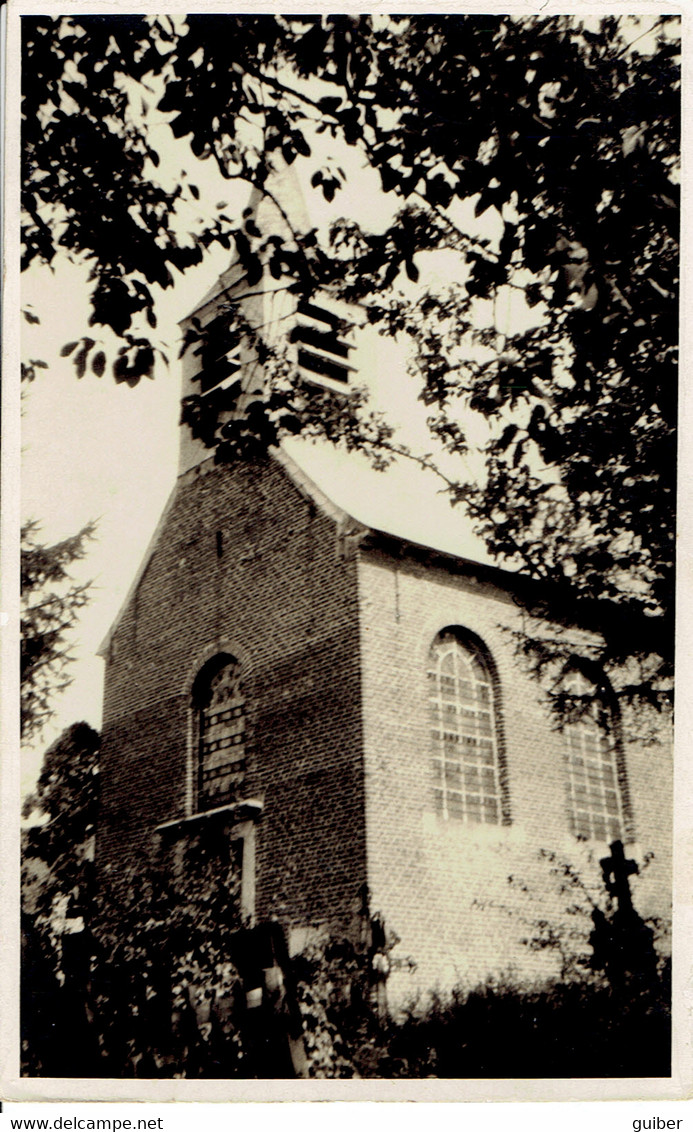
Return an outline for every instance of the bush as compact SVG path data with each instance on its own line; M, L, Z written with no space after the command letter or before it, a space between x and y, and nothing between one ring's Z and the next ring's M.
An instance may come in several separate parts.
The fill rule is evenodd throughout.
M312 1076L380 1078L450 1078L665 1077L670 1074L670 1022L668 973L647 991L617 992L606 984L588 980L523 989L501 980L466 991L457 988L448 995L430 995L427 1004L413 1005L398 1018L381 1019L361 1000L356 1003L335 984L323 979L306 986L314 1032L310 1044Z
M667 1077L670 1073L669 966L655 963L652 932L625 899L605 913L593 906L592 958L566 962L568 937L541 921L526 940L528 947L561 945L563 977L540 986L520 986L508 977L420 999L395 1016L388 1015L385 993L391 951L398 941L364 905L358 940L328 936L289 960L280 926L269 922L248 930L240 915L238 872L228 828L206 823L195 832L179 832L148 861L119 873L120 879L82 908L86 930L56 937L48 916L25 916L23 1031L24 1073L34 1076L261 1078L307 1075L316 1078L406 1078ZM250 1003L259 992L260 1006Z

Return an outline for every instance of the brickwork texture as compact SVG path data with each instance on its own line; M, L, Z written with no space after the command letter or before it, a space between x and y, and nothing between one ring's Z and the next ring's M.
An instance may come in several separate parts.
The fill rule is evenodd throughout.
M368 867L372 903L401 941L393 953L396 969L392 981L399 995L459 983L468 986L504 975L527 982L561 973L572 951L585 949L589 920L564 915L570 903L590 901L580 889L567 896L560 891L562 869L569 865L595 899L604 902L598 859L609 854L607 844L578 841L570 831L562 735L557 730L541 688L517 654L515 633L523 627L523 610L508 589L475 574L473 567L418 553L389 554L375 549L360 556L359 571ZM505 775L507 823L480 825L439 817L434 806L430 722L426 674L429 651L438 633L455 625L480 642L496 675L496 709ZM670 913L671 873L671 755L664 742L641 747L625 742L622 755L630 800L631 838L625 848L641 862L653 855L634 882L634 900L641 915L667 919ZM546 946L537 945L546 936L545 919L555 927L558 938ZM408 972L407 958L415 960L417 969Z
M598 860L607 846L575 840L569 828L562 743L537 684L517 657L513 632L523 626L523 612L503 575L399 545L398 550L340 539L338 524L274 461L231 469L206 460L183 473L148 562L117 624L108 647L103 748L103 810L96 853L101 867L136 858L160 824L188 817L194 809L195 724L191 696L195 675L214 654L227 653L241 662L246 700L248 771L243 793L264 803L256 841L257 914L278 917L300 940L313 928L354 929L364 884L368 884L371 908L399 938L390 985L393 998L505 975L526 981L561 972L572 947L576 922L564 914L570 902L551 869L572 865L588 890L600 896ZM503 824L479 825L439 817L433 804L431 740L426 674L429 651L438 633L455 625L481 643L494 673L507 816ZM630 855L653 858L634 883L635 904L643 915L667 918L670 903L671 765L666 743L642 746L627 741L622 752L630 797ZM560 927L546 946L537 945L542 919Z
M340 923L349 916L365 872L365 844L356 563L340 561L334 523L303 496L275 463L229 470L207 461L183 475L147 566L113 634L107 656L103 751L103 809L98 848L99 860L112 866L143 849L158 824L185 817L195 807L190 787L195 753L192 683L203 664L216 653L228 653L241 662L246 700L248 771L243 793L265 803L257 832L257 911L260 916L278 915L289 925Z

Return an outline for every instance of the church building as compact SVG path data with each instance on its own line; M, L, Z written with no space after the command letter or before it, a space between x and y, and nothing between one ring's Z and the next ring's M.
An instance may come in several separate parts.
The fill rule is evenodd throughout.
M218 821L239 854L242 911L251 920L279 920L294 952L326 933L358 933L364 906L385 925L392 1000L437 987L471 986L502 975L526 982L562 973L570 947L585 950L569 908L589 894L605 905L599 862L617 839L641 870L633 880L633 901L642 916L668 922L671 890L671 754L668 736L641 743L606 695L591 713L559 730L543 689L518 654L518 635L532 627L538 582L493 564L468 530L456 550L438 519L443 505L427 481L408 492L397 468L377 473L359 457L292 439L259 460L222 464L183 426L178 480L130 593L101 650L106 664L102 757L102 809L96 863L113 867L178 831ZM205 330L205 350L188 350L183 361L183 394L210 394L230 381L258 382L257 366L229 325L229 303L242 308L245 318L280 327L305 383L343 397L376 375L388 346L328 294L300 303L275 286L249 288L236 261L192 314ZM581 654L589 635L558 617L542 629ZM445 504L450 530L465 520ZM588 690L577 665L571 690ZM259 226L273 221L255 201Z

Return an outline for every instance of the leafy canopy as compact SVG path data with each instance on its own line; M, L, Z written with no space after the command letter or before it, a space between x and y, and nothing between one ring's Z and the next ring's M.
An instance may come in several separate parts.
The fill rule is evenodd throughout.
M492 554L560 592L567 615L601 631L605 642L591 653L625 699L661 705L668 700L672 670L677 329L679 75L675 20L665 16L642 26L607 17L597 25L566 16L521 19L477 15L317 17L203 15L183 19L101 16L24 19L24 266L65 252L90 264L93 335L108 327L121 341L111 369L116 380L134 384L156 364L156 297L215 244L234 250L252 288L271 275L305 298L322 288L363 306L380 331L411 339L414 371L443 460L426 459L474 519ZM194 177L195 160L214 162L223 177L273 197L272 169L278 162L305 167L313 192L337 201L345 170L324 156L324 138L368 163L393 201L393 220L372 231L346 217L326 237L317 229L263 233L249 215L233 218L204 198L190 175L170 183L159 169L174 137L190 148L187 168ZM399 447L385 423L340 402L317 410L284 381L254 403L242 426L234 421L218 432L215 399L192 398L186 420L227 459L247 450L249 432L270 444L284 433L322 430L386 461ZM472 482L461 470L471 412L488 422L484 475ZM429 251L458 257L450 288L413 287ZM108 352L94 336L67 343L78 373L105 373ZM560 655L560 644L535 637L524 646L539 667ZM512 293L528 315L515 331L498 315Z

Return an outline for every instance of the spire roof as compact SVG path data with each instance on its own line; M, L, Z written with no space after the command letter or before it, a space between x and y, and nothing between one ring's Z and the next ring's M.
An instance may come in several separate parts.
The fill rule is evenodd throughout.
M308 231L311 227L304 196L294 164L288 166L281 155L274 153L270 172L263 189L252 187L245 212L251 214L264 239L273 234L286 238L292 231L302 233ZM234 252L229 265L185 318L192 318L237 282L235 277L239 256Z

